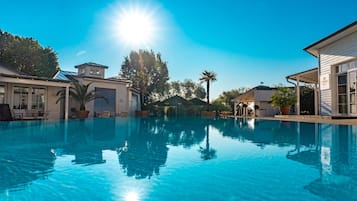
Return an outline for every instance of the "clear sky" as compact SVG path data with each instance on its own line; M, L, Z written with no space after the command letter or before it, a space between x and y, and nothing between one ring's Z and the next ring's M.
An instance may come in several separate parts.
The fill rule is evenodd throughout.
M286 84L285 76L312 68L317 66L317 60L301 49L357 20L356 10L357 6L357 1L351 0L328 1L324 0L183 0L176 1L172 0L131 1L125 0L97 0L93 1L85 0L38 0L30 1L13 0L1 2L0 11L0 29L17 35L36 38L42 46L50 46L57 52L61 69L75 71L74 66L86 62L95 62L109 66L106 76L113 76L118 74L123 59L132 49L145 48L161 53L163 60L168 62L170 81L189 79L197 81L202 70L212 70L218 74L217 81L213 83L211 88L212 98L217 97L221 92L242 87L254 87L262 82L266 85L273 86L280 83ZM119 21L133 11L140 14L151 23L147 26L141 26L135 27L144 35L148 36L142 44L133 44L122 38Z

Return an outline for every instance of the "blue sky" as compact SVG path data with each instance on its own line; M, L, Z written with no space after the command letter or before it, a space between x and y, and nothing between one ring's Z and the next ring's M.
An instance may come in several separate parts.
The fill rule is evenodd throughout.
M314 0L265 0L248 1L230 0L184 0L176 1L170 0L144 1L112 0L90 1L55 0L19 1L3 1L0 10L0 29L17 35L36 38L42 46L50 46L57 52L61 69L75 71L74 66L86 62L95 62L109 66L106 76L117 75L124 57L133 49L137 48L124 43L117 36L116 22L120 14L136 7L155 21L155 36L153 40L142 46L161 53L164 60L168 62L170 81L189 79L197 81L202 70L212 70L218 74L218 79L211 87L212 98L217 97L221 92L242 87L253 87L264 81L265 85L273 86L281 83L286 85L285 76L317 66L317 60L301 49L357 20L356 13L357 1L347 0L334 1Z

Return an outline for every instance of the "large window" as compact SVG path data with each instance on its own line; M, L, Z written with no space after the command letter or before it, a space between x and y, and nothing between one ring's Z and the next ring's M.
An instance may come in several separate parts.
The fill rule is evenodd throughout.
M45 110L45 96L46 90L43 88L29 87L15 86L13 89L13 109L17 109L34 110L44 112Z
M96 113L100 113L104 111L111 111L109 112L114 113L116 112L115 108L116 98L116 90L114 89L100 88L96 87L95 90L95 94L99 96L103 96L106 97L106 98L108 102L107 102L103 99L95 99L94 102L94 112Z
M45 98L45 89L41 88L32 88L32 105L31 109L44 112Z
M5 103L5 87L0 85L0 104Z
M356 72L357 64L357 60L353 60L336 66L337 84L337 97L338 109L338 113L342 114L346 114L357 113L356 96L356 79L357 75Z
M13 102L13 108L16 109L28 109L28 104L29 88L27 87L16 87L18 86L14 87Z

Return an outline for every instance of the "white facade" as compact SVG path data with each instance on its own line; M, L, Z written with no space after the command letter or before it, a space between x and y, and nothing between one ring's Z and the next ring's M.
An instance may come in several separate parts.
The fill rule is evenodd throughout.
M29 76L17 75L10 75L2 73L0 75L0 103L8 104L13 114L13 118L24 119L36 119L41 118L52 119L65 118L65 114L61 115L60 104L55 104L58 98L56 94L57 91L69 88L70 84L69 82L61 81L50 79L46 80L42 78L38 78ZM4 73L3 68L0 67L0 71Z
M80 65L74 66L78 69L77 73L62 71L58 72L53 78L60 79L72 79L72 81L78 82L84 85L90 84L88 91L92 91L98 95L106 97L108 103L102 99L96 99L87 103L85 106L87 111L89 111L89 116L92 117L100 116L102 112L103 113L110 113L110 116L123 116L134 115L136 111L140 110L140 101L138 92L137 92L131 88L131 83L129 80L117 78L104 78L105 71L108 67L100 64L92 63L85 63ZM72 116L74 116L72 110L79 110L79 105L73 100L71 99L68 113Z
M111 89L115 91L115 109L114 111L110 111L112 116L116 116L134 114L135 111L140 109L131 105L132 101L133 92L130 88L130 83L126 81L119 81L102 79L88 78L78 78L78 81L83 84L86 84L91 83L89 90L95 90L99 88L104 89ZM95 100L86 104L86 110L91 111L89 115L90 116L94 117L94 108ZM73 103L72 106L75 106L75 103ZM100 111L98 112L102 112L104 111Z
M276 89L264 86L258 86L237 97L233 100L234 102L234 114L240 116L247 116L248 112L243 110L245 109L241 107L243 104L247 104L247 109L255 112L254 116L262 117L266 117L273 116L279 113L279 108L273 107L271 103L271 97L276 91ZM257 105L259 108L255 110L255 108Z
M319 105L320 115L335 116L357 116L357 99L356 89L357 67L357 21L323 39L304 49L318 58L319 68L319 75L320 103Z
M78 71L90 73L80 76L76 73L70 72L63 74L57 73L53 79L22 75L8 67L0 66L0 103L8 104L14 117L20 119L38 119L41 117L48 119L52 119L67 118L73 116L71 113L72 108L79 110L79 104L69 98L69 89L71 85L71 81L77 81L83 84L91 83L89 90L99 91L109 91L112 95L110 101L112 106L109 111L111 116L123 116L134 115L135 111L140 110L140 96L135 90L131 89L131 82L127 80L115 79L104 79L104 71L107 67L97 64L91 63L88 63L77 66ZM95 108L95 104L100 105L96 100L86 103L86 109L90 111L89 116L91 117L95 116L95 109L101 113L100 107ZM56 103L58 99L57 92L61 90L66 90L66 98Z

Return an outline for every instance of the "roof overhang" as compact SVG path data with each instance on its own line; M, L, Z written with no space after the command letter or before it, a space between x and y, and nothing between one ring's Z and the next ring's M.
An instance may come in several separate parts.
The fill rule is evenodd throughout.
M318 82L318 68L314 68L294 74L286 76L286 79L290 79L293 80L310 84L317 84Z
M333 33L314 43L303 49L312 55L316 57L318 57L319 53L319 49L320 49L328 45L357 31L357 20L349 25Z
M106 69L109 67L101 64L99 64L92 62L86 62L88 63L79 64L81 65L76 65L75 68L87 67L88 66L93 67L97 67Z
M238 102L254 102L255 98L254 95L254 91L256 90L252 89L244 93L233 99L233 101L237 103Z
M63 81L46 78L32 76L12 75L11 75L0 73L0 82L13 83L17 84L32 85L46 86L61 87L65 87L70 86L71 83L68 81Z
M83 80L91 82L95 82L100 83L98 82L107 83L118 83L125 84L127 85L133 83L129 80L115 79L98 78L86 76L72 76L74 77L78 80L82 79Z

